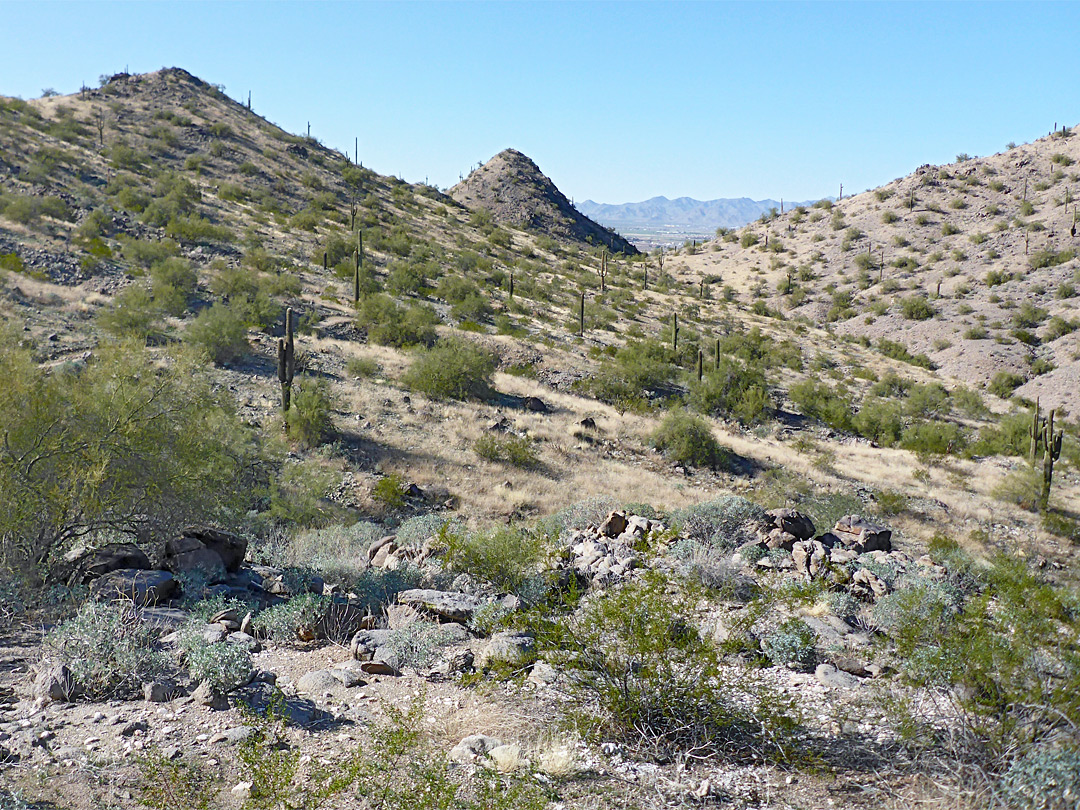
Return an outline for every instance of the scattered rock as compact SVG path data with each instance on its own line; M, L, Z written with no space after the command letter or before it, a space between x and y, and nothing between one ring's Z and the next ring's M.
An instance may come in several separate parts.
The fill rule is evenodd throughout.
M192 536L182 535L166 541L164 559L165 568L175 574L188 574L197 573L204 577L207 584L223 583L227 576L227 570L224 562L218 552L205 546L202 541Z
M831 532L839 542L856 553L861 554L877 550L888 552L892 550L891 539L891 530L857 515L848 515L839 519Z
M485 643L480 647L476 657L476 666L481 669L487 669L496 664L506 664L514 666L528 665L535 657L535 639L531 633L523 632L500 632L495 634Z
M40 672L35 680L34 687L34 697L43 702L71 702L81 694L81 690L67 666L63 665L54 665Z
M823 663L817 666L814 673L817 680L822 684L831 688L839 688L850 689L857 688L860 684L859 679L853 675L840 670L835 665Z
M503 745L502 740L481 734L474 734L464 738L452 748L448 755L450 760L459 764L471 764L486 756L494 749Z
M89 552L83 552L65 564L54 578L64 581L68 586L86 585L105 574L122 569L151 570L151 563L146 554L137 546L131 543L113 543Z

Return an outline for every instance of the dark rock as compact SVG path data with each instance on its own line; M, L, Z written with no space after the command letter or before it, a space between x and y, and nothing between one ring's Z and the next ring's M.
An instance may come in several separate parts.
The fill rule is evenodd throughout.
M112 571L126 569L149 570L152 565L146 554L133 543L113 543L83 554L63 567L62 576L57 577L57 581L64 581L68 586L84 585Z
M247 549L247 541L241 537L231 533L207 527L189 527L183 531L182 535L191 537L201 542L204 547L217 553L225 566L226 570L232 573L238 572L245 558Z
M169 572L132 569L122 569L110 572L98 578L91 583L90 594L96 601L128 600L140 607L155 605L172 598L178 590L178 583Z
M843 545L855 551L860 554L878 550L888 552L892 550L891 541L891 530L857 515L851 515L840 518L833 529L833 533Z
M626 514L621 511L613 511L607 517L603 523L598 527L598 532L602 535L609 538L615 538L621 535L626 529L628 525Z
M815 527L810 517L793 509L782 508L770 510L767 513L772 520L774 526L793 536L798 540L807 540L813 538L816 532Z
M217 552L206 547L198 538L183 535L167 541L165 548L164 564L167 569L175 574L186 574L197 573L205 577L207 584L223 583L227 577L225 563Z
M34 694L35 698L42 701L69 702L74 700L80 695L82 690L75 681L68 667L64 665L55 665L40 672L35 680L34 687Z
M522 406L525 410L537 413L541 413L545 414L550 413L551 409L544 401L537 397L532 396L527 398L523 401Z

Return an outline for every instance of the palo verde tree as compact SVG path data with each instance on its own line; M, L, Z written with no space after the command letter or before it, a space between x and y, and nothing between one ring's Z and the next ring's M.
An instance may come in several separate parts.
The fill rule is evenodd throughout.
M5 406L0 412L0 569L28 574L44 568L74 540L99 531L129 535L134 539L164 538L184 524L196 521L231 525L249 506L254 482L261 465L255 438L239 421L230 402L215 393L194 364L178 357L156 364L143 347L132 344L103 345L83 368L43 370L34 363L30 350L20 347L15 333L0 327L0 379L5 379Z

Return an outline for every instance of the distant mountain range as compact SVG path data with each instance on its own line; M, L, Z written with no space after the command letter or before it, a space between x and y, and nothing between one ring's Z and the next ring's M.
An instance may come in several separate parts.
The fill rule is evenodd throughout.
M738 227L756 219L773 208L780 209L781 202L769 199L757 201L747 198L731 198L702 201L686 197L671 199L658 196L642 202L618 204L605 204L587 200L575 205L581 213L602 224L617 229L648 228L675 228L682 231L711 232L718 227ZM784 201L785 211L801 204L812 204Z

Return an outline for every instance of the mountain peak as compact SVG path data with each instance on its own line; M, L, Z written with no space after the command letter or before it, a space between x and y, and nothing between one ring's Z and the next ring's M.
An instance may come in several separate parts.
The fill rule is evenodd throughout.
M556 238L607 246L614 252L637 254L636 248L616 233L595 222L577 210L531 158L517 150L509 148L501 151L449 191L450 196L470 209L488 209L497 223L524 227Z

